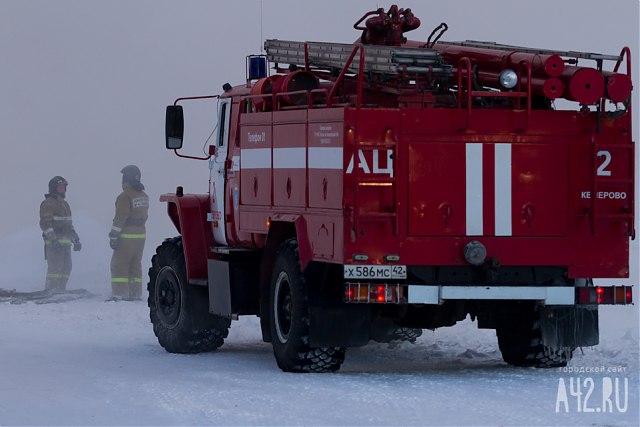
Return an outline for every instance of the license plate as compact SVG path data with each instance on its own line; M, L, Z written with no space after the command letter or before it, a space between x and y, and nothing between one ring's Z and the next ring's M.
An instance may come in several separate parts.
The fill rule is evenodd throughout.
M344 265L344 279L406 279L406 265Z

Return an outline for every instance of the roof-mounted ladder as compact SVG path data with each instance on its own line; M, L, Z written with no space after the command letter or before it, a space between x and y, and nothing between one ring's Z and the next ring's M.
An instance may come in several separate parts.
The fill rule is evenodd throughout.
M596 61L601 60L616 61L620 60L621 56L609 55L595 53L575 51L567 51L547 49L534 48L510 45L484 41L467 40L465 41L442 41L441 44L450 45L455 45L476 48L489 49L509 51L513 51L544 55L558 55L564 57L568 57L580 59L594 60Z
M361 46L364 50L364 71L369 72L387 74L396 74L404 72L422 74L451 74L451 66L447 65L436 50L425 48L410 48L389 46L348 44L320 42L301 42L270 39L265 41L265 51L270 62L296 65L302 67L329 70L340 70L344 68L354 50ZM357 74L360 66L360 58L357 54L349 64L348 72Z

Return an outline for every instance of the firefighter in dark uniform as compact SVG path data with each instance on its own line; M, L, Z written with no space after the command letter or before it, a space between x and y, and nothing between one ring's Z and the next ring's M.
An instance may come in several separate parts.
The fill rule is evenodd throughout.
M141 264L146 235L145 223L148 217L149 198L144 191L144 185L140 182L141 176L140 169L134 165L128 165L122 169L122 192L116 199L115 215L109 236L110 240L110 246L113 250L111 262L111 280L113 299L140 300L142 293L142 268Z
M68 183L62 176L56 176L49 181L49 192L40 206L40 228L42 229L45 246L45 256L48 265L45 285L45 289L54 292L65 292L72 266L71 257L71 247L75 251L81 250L81 243L72 223L71 209L65 198Z

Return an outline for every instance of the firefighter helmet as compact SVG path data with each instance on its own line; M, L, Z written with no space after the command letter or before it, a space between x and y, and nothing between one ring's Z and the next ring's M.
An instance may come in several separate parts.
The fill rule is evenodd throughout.
M59 176L55 176L49 181L48 186L49 190L49 194L53 194L55 193L60 194L57 190L57 186L59 185L63 185L67 186L69 184L68 183L63 177Z
M121 171L123 175L123 183L133 184L140 183L141 175L140 169L134 165L129 165L124 167Z

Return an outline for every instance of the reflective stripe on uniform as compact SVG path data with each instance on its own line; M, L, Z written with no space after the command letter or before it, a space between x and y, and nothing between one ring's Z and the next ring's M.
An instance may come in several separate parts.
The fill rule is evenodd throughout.
M112 226L111 230L118 232L118 233L122 231L122 228L114 226Z
M67 239L58 239L57 242L64 245L71 245L73 242L71 240ZM49 245L53 242L50 240L45 240L45 244L48 245Z
M52 216L53 220L60 221L71 221L72 219L72 217L70 216Z
M49 278L57 278L59 279L64 278L68 278L69 276L70 275L60 274L47 274L46 277Z
M134 234L124 233L119 236L119 237L127 239L142 239L146 238L146 234Z
M113 283L127 283L131 282L138 283L142 283L142 278L112 278L111 281Z

